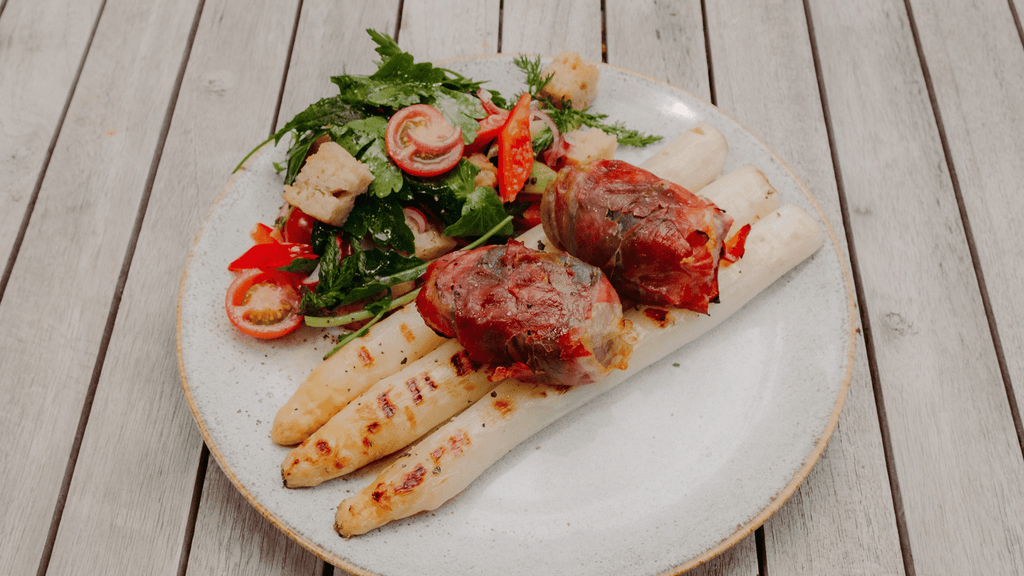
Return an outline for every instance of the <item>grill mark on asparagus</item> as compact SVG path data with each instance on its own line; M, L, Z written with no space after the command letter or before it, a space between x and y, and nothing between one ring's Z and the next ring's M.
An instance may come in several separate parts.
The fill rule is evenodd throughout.
M373 365L374 361L372 356L365 346L360 346L358 350L358 357L360 361L365 365L363 366L369 367Z
M441 459L446 453L450 454L454 457L461 456L464 448L472 443L468 434L463 430L458 430L439 446L430 452L430 456L435 465L440 463Z
M417 464L413 470L403 476L399 485L394 488L394 493L397 494L410 492L422 483L427 471L423 465Z
M388 395L388 390L379 395L377 399L379 408L388 419L392 418L396 412L396 408L391 402Z
M450 363L454 369L457 376L462 377L473 371L479 369L480 364L472 360L464 349L451 356Z
M493 401L492 404L497 411L501 413L501 415L506 417L514 411L514 407L508 399L500 398Z
M417 384L418 378L426 376L426 372L422 375L411 378L406 381L406 385L412 396L412 400L414 404L418 405L423 402L423 397Z
M401 323L399 327L401 332L403 336L407 342L411 343L415 341L415 335L406 323Z

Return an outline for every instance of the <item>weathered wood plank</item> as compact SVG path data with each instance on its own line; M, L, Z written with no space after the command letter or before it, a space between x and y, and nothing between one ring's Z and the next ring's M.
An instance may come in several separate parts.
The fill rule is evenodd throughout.
M893 506L863 339L858 337L855 370L839 424L819 462L794 496L765 526L767 560L770 572L788 574L900 574L903 568ZM787 162L814 194L845 248L840 206L803 4L798 1L777 0L742 7L728 3L708 4L708 23L718 102L722 108L760 137Z
M49 574L176 574L186 535L202 441L182 394L175 352L174 336L178 282L193 236L236 163L269 129L287 56L292 27L279 25L298 4L266 1L260 4L208 0L204 7L128 277L51 560ZM148 95L153 86L174 83L198 6L180 2L150 5L108 2L104 23L96 40L98 65L119 67L117 54L139 54L136 74L118 73L112 81L99 70L83 76L83 85L97 91L121 77L143 88L137 96ZM213 551L214 559L199 553L194 561L219 565L240 547L255 553L262 544L271 550L284 546L285 536L273 529L245 534L222 532L236 543ZM205 536L220 529L207 523L225 504L215 488L204 497L197 533ZM138 36L147 40L139 46L120 45L125 29L137 29L144 21L150 27ZM167 105L165 98L153 116L161 120ZM70 171L82 164L64 161L58 165ZM121 152L129 158L148 158L151 154ZM107 270L102 277L116 278L117 270ZM167 64L157 67L158 53ZM146 109L140 100L131 109ZM119 163L116 155L102 161Z
M282 125L296 114L321 98L336 95L339 89L330 82L330 76L344 74L372 74L379 58L374 50L376 46L366 32L369 27L394 38L398 13L398 0L382 0L377 2L308 2L304 3L277 126Z
M59 0L11 0L7 4L0 19L0 179L4 184L0 189L0 242L0 266L5 266L45 161L46 154L58 125L94 25L102 1L92 0L69 4Z
M553 56L564 50L576 51L585 60L602 62L602 26L599 0L573 0L561 2L548 2L541 0L526 0L506 3L503 10L502 29L502 52L507 53L537 54Z
M645 74L689 92L707 101L711 100L710 84L701 3L697 0L669 3L653 1L633 2L619 0L606 2L606 24L608 63Z
M2 401L5 442L0 509L4 509L0 557L11 573L34 573L40 561L80 417L100 350L107 319L164 118L193 19L195 4L163 1L144 5L130 2L108 2L57 144L0 308L0 319L8 326L34 327L30 330L6 331L0 345L0 362L5 372ZM111 509L103 516L115 526L118 510Z
M498 49L498 33L500 10L500 0L460 0L449 2L407 2L403 4L402 20L398 40L402 49L412 54L419 62L495 53Z
M1024 463L1014 430L954 192L904 3L885 0L842 4L810 1L843 188L846 196L877 367L913 565L919 574L962 574L975 572L983 565L985 573L1021 573L1024 564ZM985 29L963 34L989 34L990 20ZM962 9L949 16L963 22Z
M269 575L273 574L319 576L323 574L323 562L278 530L247 501L231 483L217 464L211 459L203 489L203 504L200 508L186 574L192 576Z
M1021 184L1024 180L1024 141L1020 138L1024 130L1024 48L1007 3L999 0L978 0L965 7L961 2L912 2L913 11L942 119L947 141L994 315L1017 405L1024 408L1024 298L1020 298L1020 287L1024 282L1024 268L1010 263L1024 263L1024 245L1016 239L1022 207Z

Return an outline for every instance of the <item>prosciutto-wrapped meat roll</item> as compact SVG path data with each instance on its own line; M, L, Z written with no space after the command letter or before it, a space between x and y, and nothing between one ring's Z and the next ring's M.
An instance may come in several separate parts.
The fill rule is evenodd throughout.
M566 385L586 384L595 381L613 368L625 368L632 348L618 295L600 270L568 255L557 255L530 249L512 239L506 246L491 246L449 254L434 262L425 273L425 284L417 299L417 306L427 325L442 335L457 338L473 361L494 366L491 380L514 377L521 380Z
M541 219L548 239L567 252L603 270L621 297L648 304L667 305L707 313L709 303L718 301L718 270L725 240L733 220L711 202L647 171L619 160L602 160L590 164L567 167L546 187L541 204Z

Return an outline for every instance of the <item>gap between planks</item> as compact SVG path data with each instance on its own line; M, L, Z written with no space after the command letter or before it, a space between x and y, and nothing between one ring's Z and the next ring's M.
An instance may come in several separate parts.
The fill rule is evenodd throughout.
M87 59L106 4L104 0L100 5L57 123L44 157L42 165L28 202L7 263L0 278L0 302L2 300L21 247L54 151ZM52 552L60 519L64 508L72 474L83 437L84 421L93 401L95 387L98 380L98 371L94 368L84 402L83 409L56 502L50 525L41 555L37 574L41 576L46 572ZM7 0L0 4L0 15L6 6ZM101 351L105 347L101 343Z
M1022 28L1022 23L1013 0L1007 0L1008 5L1020 40L1023 48L1024 48L1024 28Z
M37 179L30 194L20 226L11 249L9 257L4 269L0 275L0 302L2 300L30 222L44 179L73 98L101 18L106 4L106 0L102 0L77 68L62 110L43 159ZM0 16L3 12L8 0L0 0Z
M83 404L82 410L63 479L37 572L37 576L44 576L47 572L82 443L121 301L158 168L201 15L205 0L199 0L190 32L165 114L149 171L111 302L96 358ZM56 131L46 154L43 167L34 189L26 215L16 241L16 246L0 286L0 299L25 231L50 159L73 96L106 4L105 0L100 7Z
M924 53L910 0L904 0L911 32L915 45L945 160L947 165L971 260L974 270L1000 373L1004 386L1010 411L1017 437L1019 447L1024 457L1024 427L1016 400L1003 346L998 329L998 323L995 316L977 249L966 206L959 181L930 72ZM1020 21L1014 8L1012 0L1007 0L1019 33L1021 35Z
M201 449L200 457L195 478L192 498L186 523L186 532L183 539L177 572L177 576L186 576L187 572L200 505L202 500L209 462L210 452L204 440ZM285 58L281 81L268 135L272 136L277 130L277 125L281 109L303 8L304 0L298 0L288 47ZM188 41L185 55L174 91L173 101L169 107L165 130L162 134L160 147L161 151L170 123L181 84L198 28L205 1L201 0ZM324 561L323 576L333 576L333 566ZM148 181L146 199L152 189L152 181ZM155 158L153 168L153 176L160 159ZM132 239L136 238L140 229L136 229Z
M915 576L912 553L899 482L897 475L884 401L872 330L857 256L856 245L851 229L851 222L832 121L809 0L803 0L804 9L815 72L836 182L841 214L858 305L874 399L895 515L896 526L904 565L905 576Z

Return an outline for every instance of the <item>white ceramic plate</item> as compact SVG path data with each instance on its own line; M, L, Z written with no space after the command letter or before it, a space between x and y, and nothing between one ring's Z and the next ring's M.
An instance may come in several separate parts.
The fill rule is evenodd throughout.
M232 277L225 266L251 245L247 232L255 222L270 222L279 207L281 179L271 164L283 158L283 149L268 149L251 160L228 184L198 234L181 284L178 333L179 361L186 395L211 452L244 496L279 528L319 556L354 573L399 576L437 575L649 575L680 572L721 552L762 524L795 490L819 456L837 420L851 372L853 344L852 294L846 270L833 236L822 249L709 334L540 432L504 457L458 497L437 510L394 523L357 538L343 540L332 529L337 504L371 482L375 469L306 490L283 489L278 466L288 451L268 439L275 413L330 346L319 331L305 328L278 342L258 342L235 331L224 316L223 301ZM731 146L726 171L752 162L765 173L787 203L798 204L829 227L815 201L788 168L754 136L709 104L668 84L603 65L594 109L668 141L702 119L722 130ZM510 96L523 90L522 75L507 56L452 61L445 64ZM622 150L619 158L637 162L658 150L654 147Z

